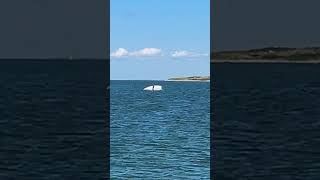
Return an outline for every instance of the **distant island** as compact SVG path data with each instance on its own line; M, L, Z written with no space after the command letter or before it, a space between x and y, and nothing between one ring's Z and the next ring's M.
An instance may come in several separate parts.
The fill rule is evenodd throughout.
M281 47L270 47L268 48L257 49L238 51L229 51L215 52L211 53L211 62L275 62L309 63L320 63L320 47L293 48Z
M210 76L193 76L189 77L183 77L169 78L168 81L210 81Z

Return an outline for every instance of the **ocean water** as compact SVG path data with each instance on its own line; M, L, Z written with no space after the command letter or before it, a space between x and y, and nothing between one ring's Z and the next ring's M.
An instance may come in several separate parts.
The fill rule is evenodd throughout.
M0 60L0 140L1 144L0 151L0 179L28 179L32 180L41 179L105 179L108 175L108 156L107 117L108 105L106 88L108 80L107 61L99 60L68 61L60 60L11 60Z
M212 90L212 136L212 153L213 173L216 179L223 180L252 180L268 180L272 179L283 180L301 179L306 180L316 180L320 178L320 82L320 64L246 64L227 64L211 64L213 77Z
M111 81L110 108L110 115L111 175L111 179L209 179L210 171L210 83L200 82L130 81ZM143 87L155 84L163 85L163 91L155 92L143 91Z

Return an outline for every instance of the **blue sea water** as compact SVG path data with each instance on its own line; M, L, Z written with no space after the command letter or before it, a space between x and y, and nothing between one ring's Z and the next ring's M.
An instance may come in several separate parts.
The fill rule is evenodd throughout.
M110 147L111 179L209 179L210 173L210 83L204 82L177 82L155 81L111 81L110 98ZM163 85L163 91L155 92L143 91L143 87L154 84Z

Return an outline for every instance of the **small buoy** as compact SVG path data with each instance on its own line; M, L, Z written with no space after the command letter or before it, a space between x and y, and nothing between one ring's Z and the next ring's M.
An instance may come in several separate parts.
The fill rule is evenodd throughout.
M151 85L153 86L149 86L143 89L143 90L150 91L161 91L162 90L162 86L158 85Z

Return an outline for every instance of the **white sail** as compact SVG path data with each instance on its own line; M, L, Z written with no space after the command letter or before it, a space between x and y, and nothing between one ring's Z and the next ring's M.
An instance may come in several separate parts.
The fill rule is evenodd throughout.
M161 91L162 90L162 86L158 85L151 85L153 86L149 86L143 89L143 90L152 91Z

